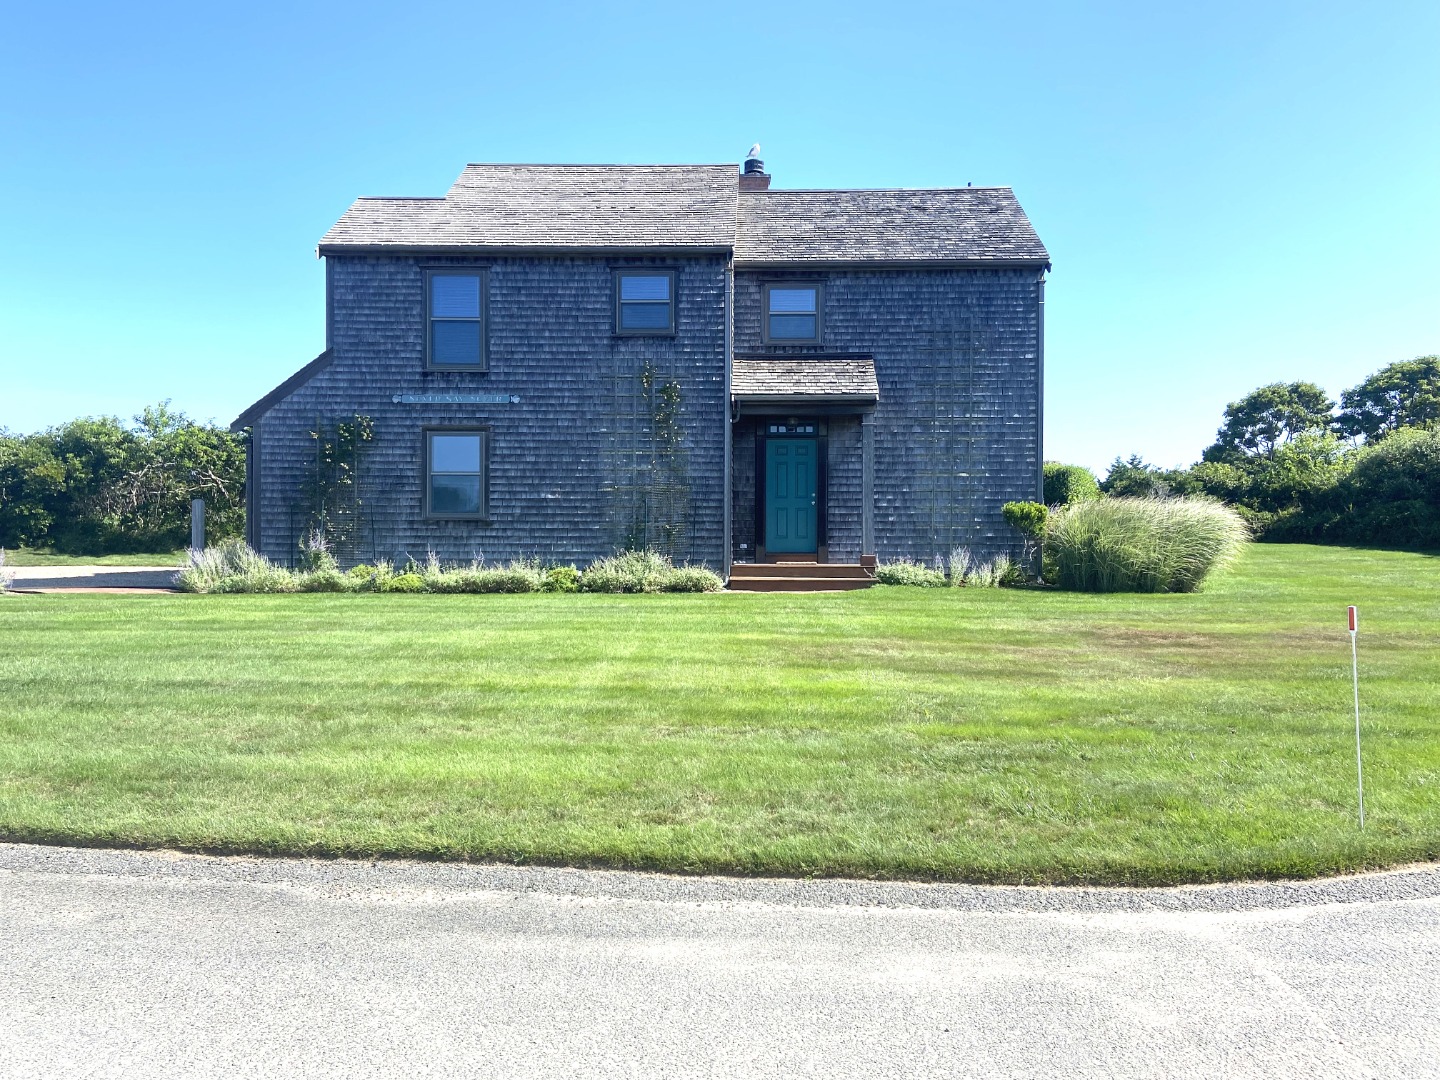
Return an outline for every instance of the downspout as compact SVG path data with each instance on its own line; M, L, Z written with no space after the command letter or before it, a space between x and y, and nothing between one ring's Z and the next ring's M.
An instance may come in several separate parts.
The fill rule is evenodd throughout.
M1043 491L1044 462L1043 449L1044 399L1044 352L1045 330L1045 277L1042 269L1037 285L1037 465L1035 502L1044 502Z
M733 417L731 375L733 340L733 310L734 298L733 255L728 256L725 270L724 405L725 417L723 443L723 540L721 577L728 583L730 575L732 556L732 470Z

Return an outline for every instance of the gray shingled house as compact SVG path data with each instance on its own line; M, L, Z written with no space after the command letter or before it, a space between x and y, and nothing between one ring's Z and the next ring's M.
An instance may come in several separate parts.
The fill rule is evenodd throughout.
M756 159L732 165L632 166L468 165L444 198L359 198L319 243L327 284L325 352L241 414L232 427L249 433L249 543L274 560L294 561L302 537L323 518L343 561L415 557L588 561L626 546L646 546L729 572L733 563L865 564L902 555L927 559L963 544L982 556L1017 546L1000 506L1040 496L1045 249L1010 189L779 190Z

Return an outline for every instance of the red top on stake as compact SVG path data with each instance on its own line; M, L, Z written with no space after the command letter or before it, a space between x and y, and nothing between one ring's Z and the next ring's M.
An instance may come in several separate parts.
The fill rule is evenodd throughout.
M1348 628L1351 633L1357 631L1357 609L1354 605L1347 608L1348 624Z

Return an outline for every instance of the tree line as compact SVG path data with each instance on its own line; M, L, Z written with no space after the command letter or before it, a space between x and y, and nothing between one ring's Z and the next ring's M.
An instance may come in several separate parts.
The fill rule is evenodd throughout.
M1184 469L1161 469L1146 463L1139 455L1116 459L1098 488L1106 495L1126 496L1209 495L1236 506L1259 539L1275 541L1331 541L1401 547L1440 548L1440 357L1431 355L1387 365L1332 401L1320 387L1308 381L1265 385L1226 407L1216 439L1196 464Z
M148 408L128 423L114 417L80 418L33 434L15 434L0 428L0 547L48 547L64 553L82 555L176 550L188 544L190 503L194 497L206 499L207 538L219 541L244 534L244 440L222 428L194 421L165 402Z

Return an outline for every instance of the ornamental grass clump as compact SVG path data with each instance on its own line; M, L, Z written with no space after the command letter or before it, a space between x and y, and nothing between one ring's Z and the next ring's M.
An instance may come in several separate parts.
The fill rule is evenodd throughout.
M958 546L951 550L946 566L948 572L947 581L949 586L958 588L963 585L973 566L974 562L973 556L968 547Z
M1200 588L1208 575L1233 561L1249 538L1249 530L1235 510L1205 496L1172 499L1114 498L1083 502L1054 511L1048 519L1044 541L1046 578L1062 588L1093 592L1193 592Z
M4 548L0 546L0 594L7 592L13 580L13 571L6 569L5 565L6 559L6 553Z
M1001 554L986 562L974 565L964 577L963 584L968 587L987 588L998 588L1004 585L1014 584L1017 577L1018 568L1009 555Z

